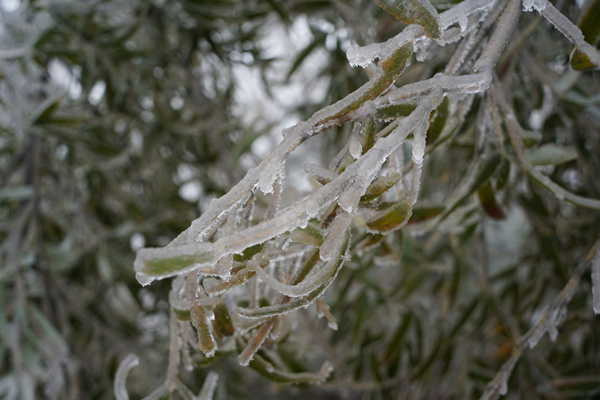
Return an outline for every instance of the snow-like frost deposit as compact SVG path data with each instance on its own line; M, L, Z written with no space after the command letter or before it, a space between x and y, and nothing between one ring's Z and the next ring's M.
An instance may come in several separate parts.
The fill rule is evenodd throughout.
M546 8L547 4L547 0L523 0L522 2L524 11L529 12L535 9L535 10L539 12L544 10Z

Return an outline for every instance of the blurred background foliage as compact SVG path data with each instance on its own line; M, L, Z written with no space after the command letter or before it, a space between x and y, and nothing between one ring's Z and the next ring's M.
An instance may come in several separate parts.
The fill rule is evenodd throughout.
M2 2L0 74L0 396L9 399L113 399L112 382L119 360L132 351L143 357L129 379L130 393L136 398L146 395L165 374L168 340L168 281L143 288L135 281L132 264L137 247L164 246L204 210L211 199L225 194L280 136L280 130L355 90L368 79L362 70L349 68L345 55L347 46L385 40L401 30L404 25L368 1L349 0L151 1L11 1ZM511 352L516 340L530 328L543 306L552 302L599 236L600 213L564 203L535 184L509 156L496 169L489 183L499 211L483 207L473 195L437 229L416 235L400 232L384 237L354 231L352 258L325 296L340 327L334 332L302 310L298 323L306 324L309 335L285 341L278 355L291 372L312 369L326 356L337 367L330 381L317 387L274 384L225 354L217 362L181 376L197 392L209 368L221 375L215 398L334 398L369 399L418 398L477 398ZM599 73L568 70L569 43L537 14L525 14L497 70L522 125L529 129L533 148L549 143L575 150L575 156L540 167L553 180L579 195L600 199ZM545 337L537 348L523 353L511 380L511 398L588 399L600 397L600 324L592 312L588 273L580 283L555 343ZM439 205L468 172L478 145L478 111L484 99L479 95L461 127L448 141L434 145L425 166L421 199ZM319 138L304 156L327 164L346 141L351 128L348 124ZM397 84L427 78L444 67L455 47L437 48L425 63L415 63ZM579 7L557 0L557 6L573 21L579 21L587 3ZM432 2L441 11L455 2Z

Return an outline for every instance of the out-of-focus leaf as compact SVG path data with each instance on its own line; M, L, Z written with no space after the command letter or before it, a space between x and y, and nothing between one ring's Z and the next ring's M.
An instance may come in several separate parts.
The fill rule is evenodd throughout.
M17 187L8 187L0 188L0 201L4 201L23 200L27 199L33 196L34 192L32 186L21 186Z
M497 177L495 187L496 191L500 191L505 187L508 182L510 176L511 164L508 160L504 159L498 168Z
M403 316L402 321L398 326L392 335L384 354L383 363L392 362L392 360L399 357L399 351L403 344L404 339L408 331L412 317L410 311Z
M34 114L32 125L40 125L51 122L53 113L57 110L63 99L63 97L59 97L57 98L51 98L42 104Z
M287 80L289 80L292 75L313 52L318 48L324 46L328 34L324 32L320 32L314 39L311 43L306 46L303 50L299 52L289 70L287 74Z
M442 213L445 209L445 205L414 205L411 217L408 223L412 224L424 221L433 218Z
M478 189L478 197L481 204L484 210L491 218L499 220L505 219L506 215L497 202L494 193L491 183L488 181Z
M533 166L558 165L571 161L577 158L577 151L573 148L559 146L549 143L536 148L527 150L525 156L528 162Z

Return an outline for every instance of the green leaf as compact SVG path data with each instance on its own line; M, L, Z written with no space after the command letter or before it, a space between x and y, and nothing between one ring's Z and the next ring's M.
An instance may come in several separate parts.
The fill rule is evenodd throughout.
M395 203L390 207L382 211L378 212L375 216L368 220L366 224L369 230L376 232L390 232L401 227L405 220L409 217L412 206L409 201L405 199L405 200Z
M212 357L213 356L217 346L208 324L209 316L209 312L205 307L194 302L191 306L190 313L191 320L193 325L197 330L200 350L208 357Z
M265 246L265 243L261 243L250 247L246 249L240 254L236 254L233 256L233 260L238 262L242 262L250 260L257 254L263 250Z
M175 253L172 248L143 248L138 250L134 264L138 279L145 284L149 284L153 280L175 275L189 269L202 265L208 265L216 261L212 244L206 243L199 243L197 244L180 246Z
M438 13L428 0L375 0L375 3L386 11L393 15L398 19L407 24L419 24L423 27L427 36L433 38L440 38L441 32L439 22Z
M33 188L30 186L20 186L16 187L8 187L0 188L0 201L24 200L29 198L33 196L34 192Z
M574 148L558 146L554 144L546 144L534 149L527 150L525 153L525 157L530 164L534 166L555 165L559 165L576 159L578 155L576 150Z
M593 46L597 43L600 38L600 0L594 0L579 23L579 27L583 33L585 41ZM594 64L585 53L576 48L575 48L571 55L570 64L572 69L577 70L586 70L600 67L600 66Z
M368 202L373 200L391 188L400 180L401 176L395 173L390 173L386 176L380 176L373 181L366 191L366 192L361 198L360 202Z
M32 125L39 125L49 123L52 119L53 114L59 106L63 98L62 96L57 98L51 98L44 102L33 115L38 115L33 118L33 122Z
M314 50L325 45L327 34L324 32L316 36L314 40L298 53L294 62L288 71L286 80L289 80L292 75L301 65L309 55L313 53Z
M214 315L214 319L212 322L213 329L218 337L232 336L235 332L231 317L226 305L220 301L215 307L213 311Z
M308 224L306 228L298 228L290 233L290 238L296 242L308 244L316 247L320 247L323 242L323 237L321 231L317 228Z
M444 205L417 205L413 207L412 215L408 223L411 224L421 222L435 217L440 214L444 211L445 207Z
M445 97L438 107L436 111L432 112L430 119L430 123L427 134L426 141L427 144L431 144L439 137L442 132L449 114L449 102L448 97Z
M366 153L370 149L372 148L375 143L376 139L377 128L374 120L370 119L366 122L365 122L361 130L360 138L360 142L362 150L362 154Z
M384 108L378 111L377 116L378 119L386 120L401 117L405 117L411 114L416 108L416 104L412 103L405 103L403 104L395 104Z
M483 208L487 215L494 219L498 220L505 219L506 215L497 202L494 193L493 189L490 182L488 181L478 189L478 197Z
M469 191L469 195L473 193L476 190L491 177L502 160L502 156L498 153L493 153L484 163L478 172Z

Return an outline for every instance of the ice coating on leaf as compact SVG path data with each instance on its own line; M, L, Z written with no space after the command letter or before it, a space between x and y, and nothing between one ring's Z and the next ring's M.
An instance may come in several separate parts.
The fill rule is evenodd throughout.
M138 283L143 286L147 286L152 283L154 279L151 278L142 273L138 272L136 272L135 276Z
M121 362L116 373L114 383L114 393L117 400L129 400L128 393L126 387L126 380L130 370L139 365L139 358L134 354L128 354Z
M216 372L210 371L207 376L203 384L200 392L196 400L212 400L215 391L219 376Z
M439 38L441 32L439 22L438 13L428 0L374 0L377 5L393 15L400 20L408 24L418 24L422 26L429 37Z
M367 46L361 47L349 47L346 52L346 56L348 60L351 67L355 67L359 66L364 68L373 62L375 58L378 58L381 50L381 44L378 43L374 43Z
M283 159L280 157L274 157L270 162L266 164L260 174L258 184L260 190L265 194L269 194L274 192L273 186L277 178L281 171L284 167Z
M554 342L558 336L558 327L565 319L567 314L567 310L565 306L560 306L553 310L550 315L548 323L548 332L550 339Z
M238 362L243 366L247 366L252 360L254 356L258 350L262 345L267 338L274 325L276 318L272 318L264 323L261 327L250 340L248 344L244 350L238 355Z
M463 14L459 16L458 21L461 33L465 33L467 29L468 25L468 15L464 14Z
M323 301L317 298L316 303L316 311L319 318L325 317L327 321L329 328L335 331L339 330L337 322L335 318L331 312L329 305Z
M335 255L339 255L340 246L347 236L347 231L352 219L353 215L351 212L343 211L338 213L335 219L331 224L328 230L328 233L323 242L320 249L320 258L324 261L328 261Z
M412 159L414 163L418 164L422 164L425 152L426 142L426 136L427 130L425 126L421 124L414 132L414 136L412 154Z
M309 275L301 282L295 285L284 284L273 277L267 272L261 268L252 268L252 271L259 275L263 282L278 292L287 296L294 297L300 297L305 296L315 290L335 272L335 263L326 263L325 265L321 266L317 272Z
M213 357L217 349L217 344L211 331L209 322L214 318L214 314L203 306L196 303L191 305L190 315L193 326L195 327L197 331L200 350L209 358Z
M468 16L477 12L484 14L495 5L496 1L494 0L464 0L459 4L440 14L439 18L440 24L440 28L444 30L453 24L459 21L464 16Z
M175 247L153 248L143 248L138 250L134 264L137 279L140 284L147 285L154 280L173 276L209 265L214 264L215 258L214 246L210 243L198 243L194 244Z
M509 376L504 376L502 377L499 391L499 394L502 396L506 395L508 391L508 381L510 374L507 375Z
M302 165L304 171L310 176L318 182L323 185L324 185L335 179L338 176L334 172L311 163L305 160Z
M546 8L547 4L547 0L523 0L522 2L524 11L529 12L535 9L535 10L539 12L544 10Z
M600 248L599 246L592 261L591 272L592 289L593 305L593 309L596 314L600 314Z
M358 133L356 134L353 133L350 137L349 141L348 146L349 151L353 158L356 159L360 158L360 157L362 153L362 146L360 141L360 137Z

